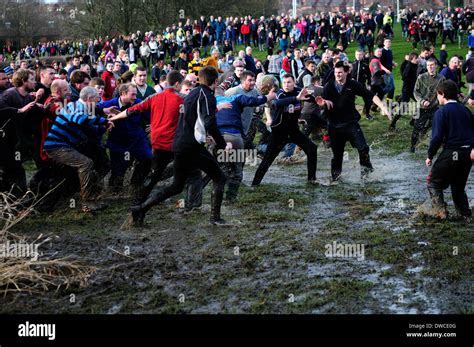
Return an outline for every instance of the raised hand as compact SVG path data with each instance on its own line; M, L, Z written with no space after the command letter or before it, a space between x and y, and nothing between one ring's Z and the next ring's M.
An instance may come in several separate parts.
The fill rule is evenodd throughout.
M29 103L23 107L19 109L18 108L18 113L24 113L29 111L32 107L36 105L36 101L36 100Z

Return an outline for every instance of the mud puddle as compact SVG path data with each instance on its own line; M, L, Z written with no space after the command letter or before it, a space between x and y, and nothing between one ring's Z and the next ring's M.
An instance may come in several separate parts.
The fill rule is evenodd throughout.
M99 268L87 288L72 288L40 295L13 295L0 299L2 312L31 313L370 313L457 313L472 310L472 262L467 259L473 244L472 226L463 222L437 222L420 220L412 217L417 208L427 197L425 180L429 170L406 154L387 158L372 151L372 159L375 171L368 180L361 181L357 153L350 151L343 165L343 179L337 186L306 186L306 164L292 165L272 165L260 188L253 190L242 186L240 201L236 205L223 207L222 215L235 222L234 226L223 228L209 227L207 212L184 216L175 204L179 197L168 201L152 210L147 218L147 228L124 231L119 228L127 214L128 200L111 198L111 209L96 217L85 217L76 212L62 211L50 217L36 217L15 231L33 234L48 233L59 236L59 240L49 245L44 252L83 261ZM318 154L318 179L329 180L330 150L319 149ZM249 187L256 167L245 166L244 183ZM344 246L342 256L328 256L328 252L335 244ZM474 179L471 173L467 188L467 196L474 197ZM363 258L349 254L357 245L364 250ZM449 255L453 247L459 247L458 257ZM208 211L209 195L206 191L204 203ZM75 295L75 302L70 302L71 293ZM447 192L447 201L453 207Z

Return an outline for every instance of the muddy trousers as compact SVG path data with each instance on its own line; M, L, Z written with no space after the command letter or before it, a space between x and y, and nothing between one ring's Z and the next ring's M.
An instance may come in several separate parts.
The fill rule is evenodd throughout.
M139 203L141 198L144 194L144 182L150 171L151 165L151 153L149 149L145 147L140 150L136 150L136 148L131 148L128 152L110 150L111 166L112 167L110 180L109 181L109 186L115 191L120 191L123 187L123 182L126 171L133 161L133 173L130 182L133 192L134 204Z
M166 172L168 166L174 159L174 152L158 149L153 149L151 169L143 184L143 188L140 192L138 199L133 204L141 204L147 199L158 182L173 176L173 175L168 176ZM201 171L197 168L194 172L190 173L186 183L186 195L185 204L186 208L198 207L202 205L202 188Z
M255 174L252 185L256 186L260 184L269 168L277 156L287 143L293 143L300 147L304 151L307 156L308 181L316 180L317 158L317 146L306 136L300 131L297 124L281 124L280 126L273 128L273 131L270 137L266 152L264 157Z
M244 140L240 134L234 134L224 133L223 137L226 142L232 143L232 150L229 154L234 154L234 156L228 156L223 162L219 161L219 155L218 157L218 161L222 168L228 178L227 183L226 199L230 201L234 201L237 197L239 188L243 178L243 170L245 163L245 158L243 154L244 146Z
M184 153L175 153L174 160L174 174L172 184L159 189L153 190L145 202L139 206L141 214L143 214L150 210L152 207L165 200L182 192L185 186L187 178L194 174L198 170L202 170L210 177L213 182L213 189L211 195L211 221L220 220L220 213L226 179L225 175L220 168L216 159L203 146L197 149Z
M349 142L353 148L356 148L359 154L359 160L363 173L367 170L373 170L369 154L369 147L366 142L363 132L358 123L354 123L338 128L329 126L329 134L331 141L331 148L333 153L333 157L331 161L331 174L334 181L342 174L342 164L344 156L344 151L346 142Z
M443 191L450 186L453 200L456 210L461 216L470 216L472 215L465 189L466 183L469 176L472 165L470 157L471 148L463 149L444 149L435 162L427 180L427 186L432 202L434 208L443 210L447 209L444 200Z
M245 163L245 156L243 152L244 148L244 140L240 134L223 133L224 141L232 143L232 150L228 152L221 151L217 152L216 158L220 166L227 178L227 184L226 199L230 202L237 200L238 193L243 177L243 171ZM205 176L202 180L202 188L204 189L208 185L211 180L209 176Z
M419 139L419 137L425 135L427 131L431 128L432 124L433 116L436 109L427 110L425 109L420 109L420 113L419 118L415 119L411 142L412 148L415 147Z
M91 159L72 148L68 147L59 147L57 148L45 151L54 163L70 167L76 169L79 177L80 187L80 194L82 201L94 200L98 193L98 189L97 185L98 175L94 168L94 163Z

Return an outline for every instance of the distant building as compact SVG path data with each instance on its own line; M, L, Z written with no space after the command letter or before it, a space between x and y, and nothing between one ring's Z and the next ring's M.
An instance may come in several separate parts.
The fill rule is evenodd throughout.
M326 12L331 11L349 11L353 10L354 0L297 0L298 14L305 13L311 13L315 11L322 11ZM421 9L438 8L442 8L446 6L446 2L442 0L400 0L400 4L401 8L410 7L415 10ZM370 8L375 3L379 3L382 9L390 7L396 10L396 1L392 0L356 0L355 3L356 10L365 9ZM281 7L284 12L290 12L292 7L292 0L280 0ZM473 0L464 0L465 5L473 4Z

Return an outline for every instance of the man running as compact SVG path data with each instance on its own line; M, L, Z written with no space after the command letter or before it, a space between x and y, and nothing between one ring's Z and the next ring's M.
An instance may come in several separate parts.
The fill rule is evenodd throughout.
M224 225L225 221L221 217L220 213L226 179L215 158L205 149L206 133L213 137L218 149L232 150L232 144L226 143L219 131L216 121L216 100L213 93L217 85L218 73L215 68L207 66L199 70L199 77L200 85L192 90L184 101L184 113L180 118L173 142L174 162L174 176L173 183L158 190L153 191L145 202L136 206L132 207L132 218L134 224L142 225L146 213L155 205L183 191L188 176L193 174L198 169L204 171L213 181L214 185L211 195L211 215L210 222L214 225Z

